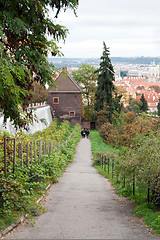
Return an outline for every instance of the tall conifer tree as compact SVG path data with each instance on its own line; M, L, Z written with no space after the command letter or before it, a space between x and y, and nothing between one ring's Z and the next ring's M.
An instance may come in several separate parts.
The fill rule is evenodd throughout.
M140 108L141 111L143 112L147 112L148 108L146 99L145 98L143 93L140 99L140 100L142 103L141 107Z
M101 58L100 68L97 70L98 74L97 89L95 96L96 101L95 106L95 110L99 112L99 111L103 110L105 102L107 104L108 108L108 119L111 123L112 121L112 117L114 110L113 92L115 89L115 87L113 83L114 79L114 72L113 67L111 61L109 57L110 53L109 48L107 48L105 42L103 42L103 52Z
M160 97L159 100L157 107L158 112L158 116L160 116Z

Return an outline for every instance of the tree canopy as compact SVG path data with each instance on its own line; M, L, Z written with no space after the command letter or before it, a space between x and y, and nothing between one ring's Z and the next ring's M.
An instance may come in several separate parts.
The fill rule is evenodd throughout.
M88 64L82 64L80 68L77 70L72 72L72 74L75 80L78 82L82 89L82 101L84 108L84 116L85 120L92 120L94 113L95 95L97 79L97 74L94 72L96 71L95 67L92 66Z
M43 85L47 83L51 85L53 72L51 67L47 60L47 55L50 50L53 56L60 54L57 44L61 39L65 41L68 31L65 27L58 24L56 19L60 11L70 8L75 12L78 5L78 0L28 0L4 0L0 2L0 69L1 67L0 76L0 108L3 112L5 117L4 122L8 118L12 119L15 126L24 127L27 125L20 109L27 112L26 118L32 115L26 110L30 99L30 92L32 88L32 83L36 81ZM54 12L54 20L49 18L49 8ZM53 40L47 40L48 35Z
M40 103L48 100L49 98L49 94L44 86L42 85L38 82L34 82L32 86L33 86L33 91L32 89L31 93L32 96L30 101L31 105L33 103Z

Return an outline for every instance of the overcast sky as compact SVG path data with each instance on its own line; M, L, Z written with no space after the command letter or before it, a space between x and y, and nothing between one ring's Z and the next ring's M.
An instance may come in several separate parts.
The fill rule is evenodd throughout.
M65 12L61 12L57 21L62 25L66 26L69 30L69 34L64 45L63 42L59 45L63 48L60 50L64 53L64 57L89 57L100 58L103 50L103 40L110 49L110 56L150 56L160 56L160 0L131 0L133 1L125 0L79 0L79 6L77 10L77 18L72 11L68 10Z

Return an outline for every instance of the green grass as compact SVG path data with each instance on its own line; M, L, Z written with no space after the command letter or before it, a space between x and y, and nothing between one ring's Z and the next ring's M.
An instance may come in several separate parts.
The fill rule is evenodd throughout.
M117 193L122 196L126 197L134 202L137 206L134 210L134 213L138 214L137 215L137 216L142 217L146 225L152 228L154 234L160 234L160 211L157 211L155 207L152 203L147 204L147 187L146 189L143 187L139 185L136 186L135 191L135 196L133 196L132 188L132 184L131 181L126 180L125 188L123 185L123 181L124 180L119 178L117 183L117 177L116 173L112 174L112 166L110 166L108 175L108 165L106 166L106 170L102 169L101 165L97 164L96 157L98 152L101 153L107 152L116 154L116 150L109 145L105 144L103 140L99 135L98 131L96 130L92 130L90 136L92 153L93 157L93 164L97 171L106 178L109 179L113 186L117 189Z
M111 146L104 143L103 139L99 136L99 134L97 130L91 130L90 137L91 143L91 147L93 156L97 155L95 154L99 152L100 153L110 152L111 153L116 153L115 149Z
M14 222L16 222L18 218L20 215L20 213L13 213L12 216L2 215L0 213L0 230L2 230L6 228L6 227L10 225Z
M160 211L154 211L154 209L150 208L149 208L148 204L142 204L138 206L134 209L134 211L137 215L138 216L143 217L144 222L153 229L153 233L158 234L160 234Z

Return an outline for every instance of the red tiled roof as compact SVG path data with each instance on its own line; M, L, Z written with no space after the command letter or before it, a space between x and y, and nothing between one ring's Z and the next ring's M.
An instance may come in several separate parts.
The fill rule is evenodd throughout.
M116 81L115 84L116 86L120 86L124 88L128 88L130 96L134 97L133 96L132 94L137 93L136 99L140 100L140 99L143 93L147 103L148 107L151 108L157 108L157 105L159 101L160 95L160 93L155 92L155 91L156 90L148 88L151 86L159 86L160 88L160 81L158 82L148 82L148 80L147 78L131 77L130 78L126 78L120 81ZM138 86L142 86L145 88L143 89L137 89Z

